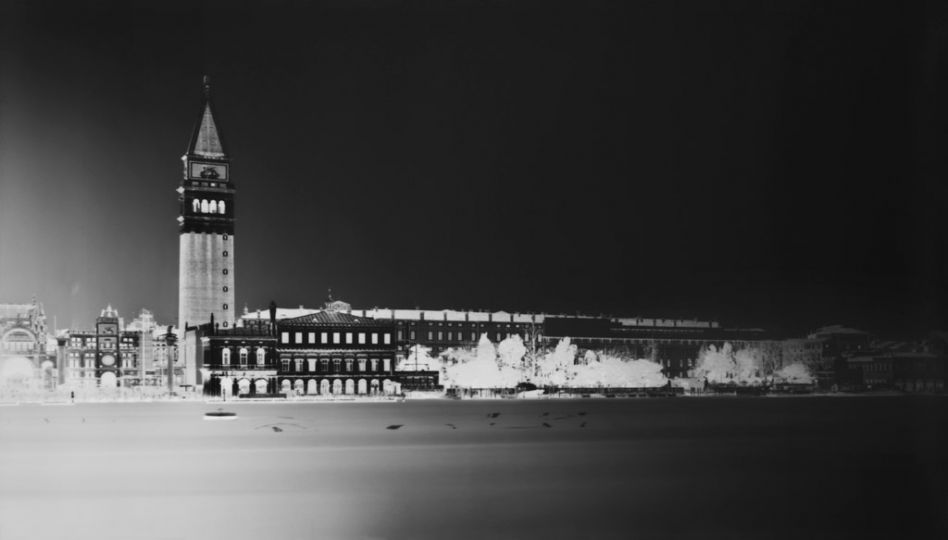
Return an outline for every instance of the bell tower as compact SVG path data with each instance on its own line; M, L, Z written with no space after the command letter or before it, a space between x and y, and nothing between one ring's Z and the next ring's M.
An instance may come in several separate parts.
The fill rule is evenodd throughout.
M203 82L203 95L201 109L185 155L181 157L183 164L183 177L177 190L180 204L179 223L179 309L178 327L183 331L185 324L193 326L210 322L212 318L223 327L232 327L234 323L235 274L234 255L235 188L230 176L230 160L225 151L221 132L214 113L209 78L205 76Z

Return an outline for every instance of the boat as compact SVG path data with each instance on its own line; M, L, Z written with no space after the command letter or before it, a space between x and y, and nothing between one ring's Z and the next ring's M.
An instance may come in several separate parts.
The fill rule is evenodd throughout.
M237 419L237 414L234 412L225 411L222 409L218 409L217 411L207 412L203 415L205 420L233 420Z

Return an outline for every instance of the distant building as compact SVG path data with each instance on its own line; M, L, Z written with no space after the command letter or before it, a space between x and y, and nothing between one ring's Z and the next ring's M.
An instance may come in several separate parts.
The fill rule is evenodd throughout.
M816 373L820 368L823 358L823 340L815 338L799 338L797 339L787 339L780 342L781 348L781 362L777 369L794 364L801 364L807 367L812 373Z
M944 392L948 385L948 357L928 352L890 351L876 351L849 357L846 361L851 375L845 387L854 390L881 389L895 389L907 392L925 392L929 393Z
M163 329L154 322L150 312L143 310L142 315L127 326L116 310L109 305L96 318L93 330L68 330L63 333L64 343L64 382L85 385L93 385L103 388L130 387L139 385L156 386L161 384L165 364L159 361L167 357L167 347Z
M9 383L15 378L17 386L42 379L45 384L54 384L53 371L55 364L55 357L47 353L47 325L46 316L42 304L33 299L29 304L0 304L0 384Z
M840 325L833 325L820 328L808 335L807 339L821 342L821 353L816 372L819 385L824 388L839 387L858 377L858 373L851 371L852 367L847 363L847 359L869 350L871 338L870 333Z

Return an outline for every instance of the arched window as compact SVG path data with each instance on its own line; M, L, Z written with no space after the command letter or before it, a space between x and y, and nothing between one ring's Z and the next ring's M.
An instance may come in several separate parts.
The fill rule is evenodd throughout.
M263 366L265 363L265 358L266 352L264 348L261 347L256 350L256 362L258 366Z
M226 213L225 206L225 201L219 201L218 206L218 210L220 214L224 214Z
M212 199L209 203L209 213L213 214L217 213L217 201L213 200Z
M201 200L201 212L204 213L209 213L209 204L207 200Z
M226 348L222 350L222 365L228 366L231 362L231 352L229 348Z
M248 350L245 348L241 348L239 352L239 359L240 365L244 366L247 364L248 358Z
M192 208L194 213L195 212L196 213L200 211L200 201L197 199L193 199L192 204Z

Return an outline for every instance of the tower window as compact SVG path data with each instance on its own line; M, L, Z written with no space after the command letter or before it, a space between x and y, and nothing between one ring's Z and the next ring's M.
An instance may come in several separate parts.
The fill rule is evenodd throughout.
M193 199L192 204L192 211L196 213L200 211L200 201L197 199Z
M223 240L228 240L228 236L227 234L223 234Z
M217 212L217 201L213 200L209 202L209 213L214 214L218 213Z
M220 215L221 214L225 214L225 201L219 201L218 207Z
M227 310L228 308L228 304L224 303L226 304L223 304L223 310Z
M223 285L223 292L227 292L229 291L229 287L225 285L224 287Z
M223 275L228 275L229 272L227 268L223 269Z
M201 200L201 212L204 213L209 213L209 204L207 200Z
M223 251L223 256L226 257L228 256L228 251L226 250Z

